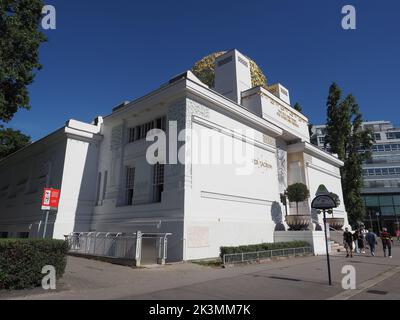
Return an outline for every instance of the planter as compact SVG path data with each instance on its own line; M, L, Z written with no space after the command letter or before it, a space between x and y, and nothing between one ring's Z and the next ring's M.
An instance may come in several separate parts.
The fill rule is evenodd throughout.
M311 217L308 215L290 215L286 216L286 222L290 228L291 231L299 231L308 230L311 223Z
M342 230L342 229L344 226L344 218L326 218L326 222L329 223L329 226L334 229L337 230Z

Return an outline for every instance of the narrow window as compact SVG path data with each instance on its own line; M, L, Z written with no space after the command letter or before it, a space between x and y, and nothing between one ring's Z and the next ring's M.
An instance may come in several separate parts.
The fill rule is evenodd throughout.
M128 136L128 143L131 143L135 141L135 128L130 128L128 134L129 138Z
M100 201L100 195L101 179L101 174L99 171L97 181L96 197L95 201L95 205L98 206Z
M125 200L125 204L128 206L132 206L133 204L134 188L135 172L135 168L129 167L127 167L126 180L126 187Z
M162 193L164 190L164 165L162 164L157 163L154 167L153 188L153 201L157 203L161 202L162 198Z
M103 184L102 200L104 200L106 196L107 187L108 179L108 171L105 171L104 175Z

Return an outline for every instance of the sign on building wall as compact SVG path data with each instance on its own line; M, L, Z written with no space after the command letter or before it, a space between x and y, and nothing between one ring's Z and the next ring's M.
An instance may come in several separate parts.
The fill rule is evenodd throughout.
M56 210L58 209L60 194L60 190L53 189L49 188L45 188L44 191L42 201L42 210Z

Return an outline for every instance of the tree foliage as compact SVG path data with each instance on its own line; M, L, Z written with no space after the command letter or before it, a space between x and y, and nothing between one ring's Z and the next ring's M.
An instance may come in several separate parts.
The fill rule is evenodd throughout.
M341 169L342 185L344 196L344 203L349 216L349 222L353 225L364 219L364 207L361 195L363 184L362 166L363 162L371 157L370 149L373 143L373 135L371 131L367 130L362 130L362 115L359 107L354 97L350 94L343 99L341 90L334 82L329 89L329 95L327 101L327 134L325 143L329 144L332 152L338 155L339 159L343 161L344 165Z
M306 185L302 183L295 183L295 184L288 186L287 191L286 189L286 194L290 202L294 202L296 203L296 207L297 213L298 215L298 203L306 200L310 197L310 193Z
M19 108L30 109L30 101L27 86L33 82L35 75L35 71L41 68L39 61L39 45L47 39L39 29L43 4L42 0L1 0L0 3L0 121L9 122L13 117Z
M301 113L302 113L302 108L298 102L297 101L293 107L295 110Z
M25 147L31 143L30 137L25 135L19 131L16 131L9 128L5 129L0 126L0 160L12 154Z

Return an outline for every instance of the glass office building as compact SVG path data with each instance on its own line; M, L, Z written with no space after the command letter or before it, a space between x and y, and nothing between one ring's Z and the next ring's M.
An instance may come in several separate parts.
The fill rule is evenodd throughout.
M363 122L363 129L371 129L374 133L375 142L372 148L372 156L370 160L366 161L363 165L364 187L362 193L365 206L365 219L364 223L367 228L373 228L376 233L384 226L394 235L400 228L400 129L396 128L391 122L386 121ZM324 147L326 131L325 126L314 126L311 141L319 147L329 152L329 146Z

